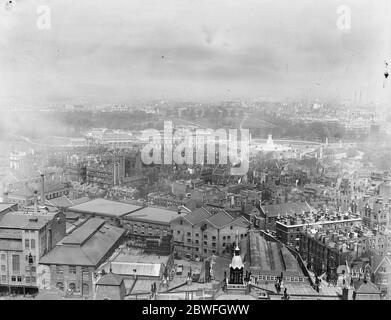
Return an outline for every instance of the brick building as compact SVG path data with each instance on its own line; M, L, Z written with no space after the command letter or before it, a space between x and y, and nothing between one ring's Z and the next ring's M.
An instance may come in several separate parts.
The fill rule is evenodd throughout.
M91 218L56 245L55 248L41 259L39 263L47 267L46 269L49 274L50 287L55 288L78 295L93 297L93 282L94 274L98 267L108 259L124 240L125 231L121 228L113 226L98 218Z
M171 222L171 227L173 235L173 239L176 252L182 256L197 258L205 258L213 254L220 255L232 251L232 247L235 240L235 236L238 231L240 239L246 238L250 222L242 216L235 218L223 210L213 209L202 207L189 214L179 216Z
M6 287L9 291L36 290L44 284L40 278L40 271L38 263L39 259L52 250L56 243L64 237L66 232L66 222L65 215L57 210L49 211L45 209L39 209L35 208L23 211L8 212L0 217L0 287Z

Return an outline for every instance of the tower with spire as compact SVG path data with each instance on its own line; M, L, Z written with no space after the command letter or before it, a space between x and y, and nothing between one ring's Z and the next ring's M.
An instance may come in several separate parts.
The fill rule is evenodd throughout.
M244 266L240 253L238 232L237 231L236 238L236 246L234 252L234 256L233 256L231 264L229 266L230 269L229 284L239 284L243 285L244 284L243 277Z

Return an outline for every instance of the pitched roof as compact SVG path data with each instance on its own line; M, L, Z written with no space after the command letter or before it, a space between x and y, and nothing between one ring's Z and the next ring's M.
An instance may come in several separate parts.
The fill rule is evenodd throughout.
M71 211L85 213L98 214L107 216L118 217L131 213L142 208L143 207L135 205L99 198L95 199L87 202L73 206L68 209Z
M64 195L63 196L48 200L45 200L45 204L48 205L50 205L59 208L66 208L74 205L73 202Z
M176 211L153 207L145 207L124 216L123 218L129 220L133 220L145 222L153 222L158 223L169 224L172 220L178 216L178 212Z
M15 206L15 203L0 203L0 212L4 211L11 208L13 206Z
M376 285L369 281L365 282L360 283L362 284L358 284L356 291L357 294L380 294L380 290L378 289Z
M89 238L91 236L100 228L101 228L105 221L97 218L93 219L89 219L82 227L78 228L62 241L63 244L74 244L81 245L85 243Z
M249 243L251 270L264 274L270 274L279 275L282 271L286 276L305 277L297 261L289 250L284 246L276 242L268 241L257 233L251 232L249 233L250 241Z
M120 286L124 280L122 276L116 274L110 273L108 273L104 275L98 280L97 285L112 286Z
M232 216L229 215L226 211L222 210L207 218L206 221L210 222L213 225L217 228L219 229L230 223L235 220Z
M385 262L391 265L391 261L389 256L384 256L384 257L379 255L375 255L373 258L373 263L372 268L373 266L374 273L376 273L381 265Z
M197 209L191 213L183 216L183 218L193 225L195 225L203 221L207 218L211 216L211 213L207 210L204 208L202 207Z
M88 266L96 267L100 264L110 251L114 250L114 247L124 234L126 230L107 224L100 224L100 218L94 218L82 225L72 233L57 244L50 252L40 259L41 264Z

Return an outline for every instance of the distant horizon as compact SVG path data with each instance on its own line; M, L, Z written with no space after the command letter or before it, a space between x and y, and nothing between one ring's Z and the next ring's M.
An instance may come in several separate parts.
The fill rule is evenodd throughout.
M389 0L347 0L342 3L351 11L351 25L348 30L339 30L338 25L340 0L314 2L310 0L298 0L293 3L286 0L135 0L91 1L61 0L51 3L41 0L33 0L28 2L15 1L11 10L0 5L0 106L13 105L49 105L59 103L90 103L103 104L137 99L227 101L241 97L270 97L283 102L288 96L292 100L355 100L360 96L362 103L390 103L391 81L384 87L385 60L391 60L391 8ZM50 9L50 30L38 30L37 23L39 5Z

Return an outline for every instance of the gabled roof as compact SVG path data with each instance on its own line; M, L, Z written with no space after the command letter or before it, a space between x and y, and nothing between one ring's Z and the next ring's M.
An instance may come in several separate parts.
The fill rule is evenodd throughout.
M87 266L97 267L109 253L116 248L114 247L124 234L126 230L107 224L100 224L100 218L94 218L82 225L72 233L61 241L48 253L40 259L40 264L51 265L64 265Z
M379 256L374 256L373 261L373 269L375 274L383 263L389 263L387 264L391 265L391 261L389 256L383 256L385 257Z
M87 221L84 225L78 228L62 241L63 244L74 244L81 245L83 244L105 223L105 221L97 218L93 219L91 219Z
M358 284L356 291L357 294L380 294L380 290L378 289L376 285L369 281L365 282L360 283L362 284Z
M186 215L181 216L191 224L194 225L201 223L204 220L212 215L208 210L202 207L197 209L191 213Z
M206 219L206 220L218 229L219 229L230 223L234 220L227 212L222 210L211 216Z

